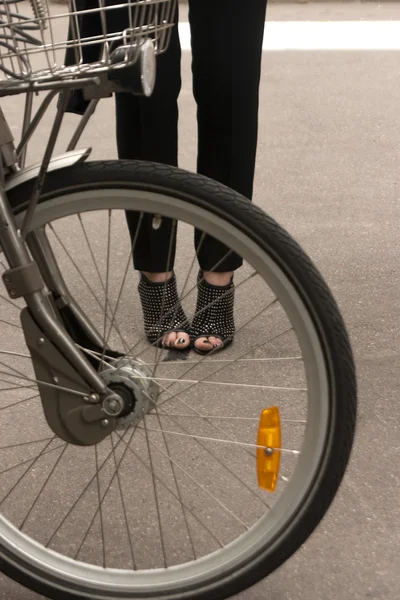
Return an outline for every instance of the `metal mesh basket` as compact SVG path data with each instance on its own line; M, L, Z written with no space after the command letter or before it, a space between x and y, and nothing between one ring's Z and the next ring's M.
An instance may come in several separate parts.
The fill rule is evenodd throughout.
M140 45L149 38L153 41L156 55L164 52L168 47L175 14L176 0L68 0L68 7L51 3L47 0L0 0L0 89L21 84L42 83L82 77L132 64L138 59Z

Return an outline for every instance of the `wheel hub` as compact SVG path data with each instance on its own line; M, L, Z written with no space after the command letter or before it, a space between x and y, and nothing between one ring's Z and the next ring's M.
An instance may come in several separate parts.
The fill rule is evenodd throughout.
M104 369L100 375L108 387L116 394L107 397L103 404L103 411L108 415L117 418L117 429L125 429L131 426L137 425L141 420L155 405L158 394L159 388L151 379L151 372L144 362L137 359L132 359L123 357Z

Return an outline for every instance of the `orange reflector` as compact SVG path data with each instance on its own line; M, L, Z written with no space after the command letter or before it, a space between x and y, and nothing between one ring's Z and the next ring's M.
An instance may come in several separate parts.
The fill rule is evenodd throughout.
M257 448L256 454L258 483L260 488L273 492L276 487L280 464L281 433L279 408L275 406L266 409L262 411L260 419L258 432L257 445L262 447Z

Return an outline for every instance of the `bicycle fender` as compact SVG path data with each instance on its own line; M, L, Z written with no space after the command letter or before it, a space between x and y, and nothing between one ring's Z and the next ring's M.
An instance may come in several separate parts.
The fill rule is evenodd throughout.
M48 172L55 171L71 166L79 162L85 161L91 153L91 148L70 151L52 158L48 168ZM41 164L39 162L38 164L32 165L19 171L8 179L5 185L5 190L6 192L28 181L37 177L41 168Z

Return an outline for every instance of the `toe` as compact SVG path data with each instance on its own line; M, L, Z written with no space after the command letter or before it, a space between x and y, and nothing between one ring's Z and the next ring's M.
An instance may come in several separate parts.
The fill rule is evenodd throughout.
M222 340L220 338L214 337L210 337L209 340L210 343L212 344L213 348L217 348L222 346L223 344Z
M173 348L177 339L177 333L175 332L169 332L165 337L165 345L170 348Z
M174 344L175 348L180 349L184 349L188 347L190 342L190 338L188 334L183 332L177 332L176 337Z
M199 350L205 352L207 352L213 350L213 346L210 340L210 338L206 337L201 337L194 342L195 347Z

